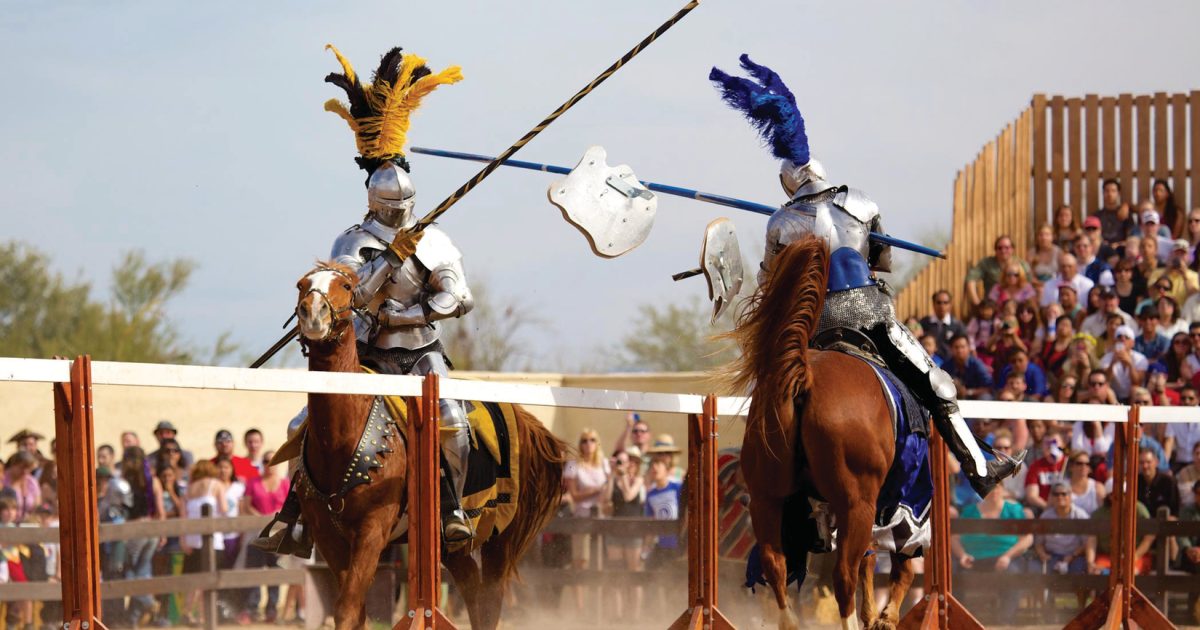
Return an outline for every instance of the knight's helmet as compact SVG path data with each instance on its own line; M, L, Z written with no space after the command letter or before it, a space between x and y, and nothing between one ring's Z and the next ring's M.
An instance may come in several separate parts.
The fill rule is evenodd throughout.
M326 49L332 50L343 68L343 73L330 73L324 80L340 87L347 92L348 105L333 98L325 103L325 109L342 117L354 132L359 155L356 159L359 167L367 171L368 216L391 228L406 229L415 225L415 188L409 176L410 167L403 153L412 113L419 107L422 99L440 85L458 82L463 78L459 66L451 66L435 74L425 65L425 59L411 53L403 54L400 47L393 48L383 56L370 84L363 85L348 60L331 44Z
M709 78L721 92L723 98L729 105L743 113L766 141L770 143L773 155L781 160L780 182L790 199L822 192L835 187L827 182L825 171L821 163L811 157L804 121L796 104L794 96L778 75L768 67L756 64L744 53L739 59L741 66L754 80L732 76L715 67L711 70Z

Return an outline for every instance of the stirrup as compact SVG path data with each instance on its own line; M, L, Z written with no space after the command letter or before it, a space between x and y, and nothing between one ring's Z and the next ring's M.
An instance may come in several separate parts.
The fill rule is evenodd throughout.
M313 545L312 537L306 528L298 522L288 522L281 519L277 515L260 533L258 537L249 543L252 546L266 552L281 555L291 555L306 559L311 558ZM284 527L272 533L271 529L278 523L284 523ZM298 526L299 536L295 535Z
M443 528L443 541L449 543L464 542L472 539L475 535L470 521L461 509L456 509L443 516L442 520Z

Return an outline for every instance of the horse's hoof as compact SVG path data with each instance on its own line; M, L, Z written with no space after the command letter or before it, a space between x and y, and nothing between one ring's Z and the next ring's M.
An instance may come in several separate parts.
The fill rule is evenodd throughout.
M896 626L892 621L882 618L877 619L868 626L867 630L896 630Z
M799 619L795 612L794 612L789 608L780 611L779 624L778 626L780 630L799 630L800 626Z

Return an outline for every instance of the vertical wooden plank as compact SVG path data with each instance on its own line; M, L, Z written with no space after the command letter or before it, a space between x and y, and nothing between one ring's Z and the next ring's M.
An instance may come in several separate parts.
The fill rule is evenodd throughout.
M1045 119L1046 97L1041 94L1035 94L1031 103L1032 117L1032 159L1033 207L1034 223L1040 225L1047 222L1048 214L1046 195L1046 187L1048 168L1046 149L1046 123Z
M1084 202L1082 195L1082 174L1083 166L1081 142L1081 98L1072 98L1067 100L1068 112L1068 170L1067 174L1069 194L1068 202L1078 213L1087 214L1088 208Z
M1065 131L1064 124L1064 98L1060 96L1053 96L1050 103L1051 115L1050 135L1051 143L1051 207L1052 211L1064 203L1064 193L1063 189L1064 175L1064 135ZM1074 208L1077 213L1079 208Z
M1018 173L1020 178L1018 191L1020 195L1019 206L1026 215L1034 217L1029 231L1031 239L1037 227L1042 224L1032 212L1032 179L1030 175L1033 161L1033 113L1031 109L1027 109L1022 116L1022 129L1020 136L1022 143L1020 151L1021 164Z
M1135 140L1137 157L1136 172L1137 190L1135 200L1150 199L1150 179L1152 172L1151 152L1152 144L1150 113L1151 98L1147 95L1138 95L1135 99L1135 107L1137 115L1137 136Z
M1154 175L1154 179L1167 179L1169 175L1169 169L1168 162L1169 158L1168 111L1168 98L1166 93L1159 92L1154 94Z
M965 191L965 177L963 169L956 172L952 193L952 210L953 222L951 234L951 241L947 249L949 256L949 265L953 267L952 275L960 279L965 278L968 262L965 256L957 255L961 248L965 226L965 218L963 210ZM947 285L948 289L955 293L953 303L957 307L958 317L964 321L969 312L967 308L969 304L964 287L960 281L957 286Z
M1191 150L1190 177L1191 181L1190 190L1189 208L1200 206L1200 175L1197 171L1200 167L1200 91L1191 91L1190 96L1190 139Z
M1121 94L1118 98L1119 120L1119 153L1120 157L1119 166L1119 179L1121 183L1124 199L1136 208L1137 202L1136 191L1134 187L1134 177L1136 170L1133 160L1133 129L1135 122L1133 116L1133 97L1129 94Z
M1117 147L1116 122L1116 99L1112 97L1103 97L1101 101L1102 125L1102 174L1101 179L1115 177L1117 173L1116 151Z
M1101 205L1099 191L1099 157L1100 153L1099 138L1099 99L1097 95L1092 94L1085 97L1085 174L1084 193L1086 205L1085 210L1089 212L1099 209Z
M1188 167L1187 158L1187 94L1179 93L1173 95L1171 99L1172 153L1171 168L1173 175L1173 182L1172 186L1176 199L1177 205L1186 212L1190 212L1195 202L1194 198L1190 198L1186 187Z

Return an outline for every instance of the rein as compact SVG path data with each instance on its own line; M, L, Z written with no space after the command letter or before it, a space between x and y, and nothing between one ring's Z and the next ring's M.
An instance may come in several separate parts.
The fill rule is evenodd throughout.
M325 291L315 288L310 288L300 299L306 298L310 294L316 293L332 314L333 320L328 332L318 340L309 340L302 335L299 340L303 356L307 357L309 353L309 345L315 343L340 342L346 331L350 326L352 315L356 310L351 303L340 309L334 309L332 302ZM323 266L319 266L306 274L305 279L318 272L327 271L334 273L350 284L357 283L358 278L338 268Z

